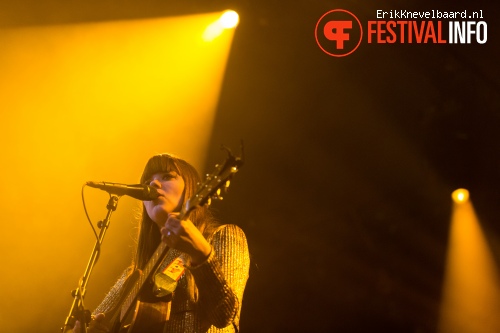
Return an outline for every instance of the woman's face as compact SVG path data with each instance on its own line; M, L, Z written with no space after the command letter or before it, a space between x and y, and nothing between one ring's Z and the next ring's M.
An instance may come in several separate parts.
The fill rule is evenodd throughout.
M146 180L146 184L156 188L160 196L156 199L151 201L144 201L145 208L150 218L161 228L168 218L168 214L180 210L182 202L183 193L185 185L183 178L174 171L167 172L160 172L153 174L150 178Z

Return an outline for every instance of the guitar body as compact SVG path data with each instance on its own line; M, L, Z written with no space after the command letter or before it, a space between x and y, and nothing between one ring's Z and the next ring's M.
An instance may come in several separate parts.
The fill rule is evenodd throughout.
M127 333L140 333L144 332L153 333L162 333L164 325L168 319L170 314L171 302L161 302L150 303L138 301L135 308L133 315L132 323L129 327Z
M139 290L137 290L137 284L144 276L139 269L131 274L125 283L124 288L124 292L120 301L121 306L117 306L112 311L105 314L105 325L111 333L143 333L141 332L161 333L165 322L169 319L170 311L171 299L151 302L139 301L137 299L139 295ZM136 296L132 299L129 297L131 293ZM141 285L139 289L143 289L145 285Z

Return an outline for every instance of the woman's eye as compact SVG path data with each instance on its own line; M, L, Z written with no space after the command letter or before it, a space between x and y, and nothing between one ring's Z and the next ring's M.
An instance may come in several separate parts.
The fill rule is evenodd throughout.
M162 180L170 180L174 178L175 178L175 176L169 173L167 174L162 175Z

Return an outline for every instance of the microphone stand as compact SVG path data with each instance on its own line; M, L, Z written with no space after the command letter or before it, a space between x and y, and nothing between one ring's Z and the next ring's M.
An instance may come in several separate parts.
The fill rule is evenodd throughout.
M116 210L119 197L114 195L111 195L107 205L108 212L104 220L99 222L98 226L101 230L88 263L83 276L79 282L78 288L72 291L72 295L74 299L71 309L68 316L65 321L64 325L61 329L62 332L71 332L77 320L81 323L81 333L87 333L87 324L91 321L90 310L85 310L83 301L86 291L86 287L92 270L96 263L100 253L100 249L104 239L105 234L109 226L112 212Z

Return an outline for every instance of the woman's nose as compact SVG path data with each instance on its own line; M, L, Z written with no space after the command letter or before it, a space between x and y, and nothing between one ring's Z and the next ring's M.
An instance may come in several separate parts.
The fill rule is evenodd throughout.
M157 179L153 179L152 181L151 179L150 186L157 188L161 188L161 182Z

